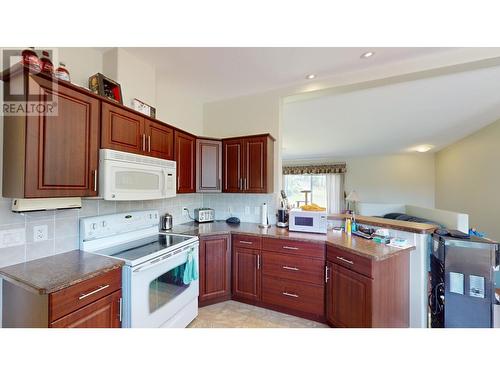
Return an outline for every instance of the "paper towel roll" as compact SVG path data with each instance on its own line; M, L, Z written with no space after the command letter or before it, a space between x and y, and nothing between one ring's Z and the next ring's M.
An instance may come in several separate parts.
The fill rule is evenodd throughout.
M268 224L268 208L266 203L263 203L261 206L261 214L260 225L263 226L267 226Z

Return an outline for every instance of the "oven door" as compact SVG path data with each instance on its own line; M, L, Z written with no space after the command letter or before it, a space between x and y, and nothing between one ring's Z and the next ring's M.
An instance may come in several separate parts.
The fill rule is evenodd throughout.
M174 168L153 165L137 164L112 160L102 160L100 168L100 194L106 200L148 200L174 197L176 194L175 176L176 172Z
M198 243L185 247L181 251L166 258L157 258L147 263L131 269L130 301L127 301L130 309L130 327L135 328L158 328L172 318L191 302L197 300L199 292L199 281L195 280L186 286L182 281L182 270L187 261L189 251L194 250L195 259L198 259Z

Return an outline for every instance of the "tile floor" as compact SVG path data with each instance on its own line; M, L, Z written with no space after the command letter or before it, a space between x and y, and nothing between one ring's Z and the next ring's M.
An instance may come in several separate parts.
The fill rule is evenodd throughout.
M316 322L289 315L234 301L228 301L200 308L198 317L187 327L191 328L326 328L326 325Z

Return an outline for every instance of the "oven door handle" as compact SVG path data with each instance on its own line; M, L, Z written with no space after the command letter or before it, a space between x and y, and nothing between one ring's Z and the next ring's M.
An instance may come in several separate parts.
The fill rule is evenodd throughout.
M190 250L179 249L171 253L166 254L161 257L156 258L144 265L137 268L132 271L135 272L140 272L145 271L153 267L155 267L167 261L172 259L173 256L180 254L184 252L188 252Z

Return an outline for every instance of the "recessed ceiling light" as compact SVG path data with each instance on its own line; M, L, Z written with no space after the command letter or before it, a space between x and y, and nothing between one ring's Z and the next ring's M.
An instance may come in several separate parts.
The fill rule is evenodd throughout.
M314 74L308 74L305 78L309 80L315 79L316 77L316 75Z
M372 57L375 53L370 51L368 52L366 52L361 55L360 58L367 58Z
M424 145L420 145L416 147L415 146L415 151L422 153L427 152L433 148L435 146L426 144Z

